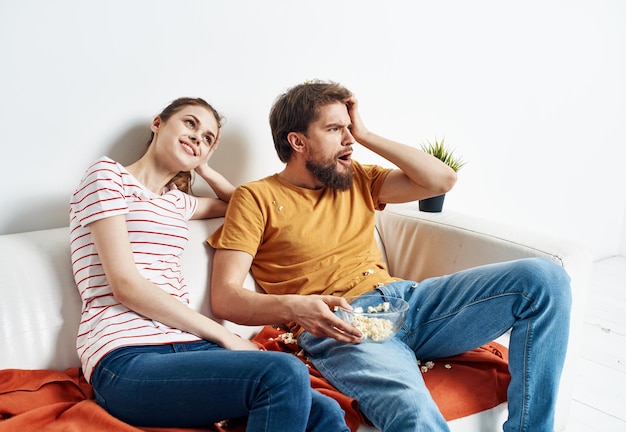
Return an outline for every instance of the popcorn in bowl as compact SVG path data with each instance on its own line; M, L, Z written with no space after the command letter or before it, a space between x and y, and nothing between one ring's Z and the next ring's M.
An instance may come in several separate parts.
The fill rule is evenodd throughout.
M408 307L408 303L402 299L388 296L371 294L354 297L347 297L346 299L352 306L354 310L349 310L339 307L337 310L340 317L346 322L358 329L363 335L361 341L382 342L394 336L401 327L404 321Z

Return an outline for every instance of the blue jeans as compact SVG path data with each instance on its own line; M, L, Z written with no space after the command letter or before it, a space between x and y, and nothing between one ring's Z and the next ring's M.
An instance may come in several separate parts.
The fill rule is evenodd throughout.
M382 431L449 431L448 426L426 388L416 360L431 360L460 354L489 342L511 329L509 352L509 367L512 377L508 390L508 418L504 425L504 431L553 432L554 408L567 345L571 299L568 275L561 266L545 258L532 258L478 267L450 275L425 280L420 283L406 281L394 282L374 291L382 296L402 297L411 305L404 325L395 337L383 343L344 344L330 338L315 338L306 331L300 336L299 343L319 371L342 392L357 399L365 416Z
M113 351L96 365L91 381L97 402L115 417L135 426L170 427L207 427L216 421L247 417L246 431L274 432L279 431L349 431L344 418L344 412L336 401L312 389L307 367L293 355L279 352L247 351L229 351L205 340L183 344L124 347Z

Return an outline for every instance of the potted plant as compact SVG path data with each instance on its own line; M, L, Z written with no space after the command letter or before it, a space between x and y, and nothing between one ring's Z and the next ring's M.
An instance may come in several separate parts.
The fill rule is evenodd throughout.
M439 141L435 138L434 142L428 142L421 144L422 150L442 161L456 172L457 172L467 163L454 154L454 149L447 147L444 142L445 138L444 138ZM427 212L441 212L446 194L441 195L425 199L419 201L419 210Z

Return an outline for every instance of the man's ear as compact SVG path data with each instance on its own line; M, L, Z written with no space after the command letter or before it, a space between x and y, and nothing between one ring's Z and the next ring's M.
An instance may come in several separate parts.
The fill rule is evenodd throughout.
M291 132L287 134L287 139L291 145L294 151L301 153L305 150L305 144L302 133L298 132Z
M151 131L156 134L158 132L161 125L161 119L159 116L155 116L153 120L151 126Z

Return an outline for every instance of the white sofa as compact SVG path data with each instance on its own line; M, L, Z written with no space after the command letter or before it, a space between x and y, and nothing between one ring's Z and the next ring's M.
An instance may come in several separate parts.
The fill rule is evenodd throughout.
M591 251L578 244L449 211L434 214L418 212L416 203L392 206L377 214L377 231L392 274L419 281L426 277L444 274L481 264L534 256L546 256L562 264L571 276L574 303L572 313L571 341L558 402L556 431L565 430L575 379L572 366L576 359L586 296L586 289L592 262ZM0 236L0 369L64 369L80 365L74 346L80 311L80 299L74 284L70 260L67 227ZM183 272L192 290L193 306L209 315L209 275L212 252L204 240L221 224L221 219L190 222L191 234L188 248L183 256ZM506 403L493 409L449 422L453 431L487 432L500 430L506 415ZM226 326L243 335L250 336L259 328L243 327L226 322ZM254 290L255 284L250 275L246 285ZM375 430L363 425L359 431Z

